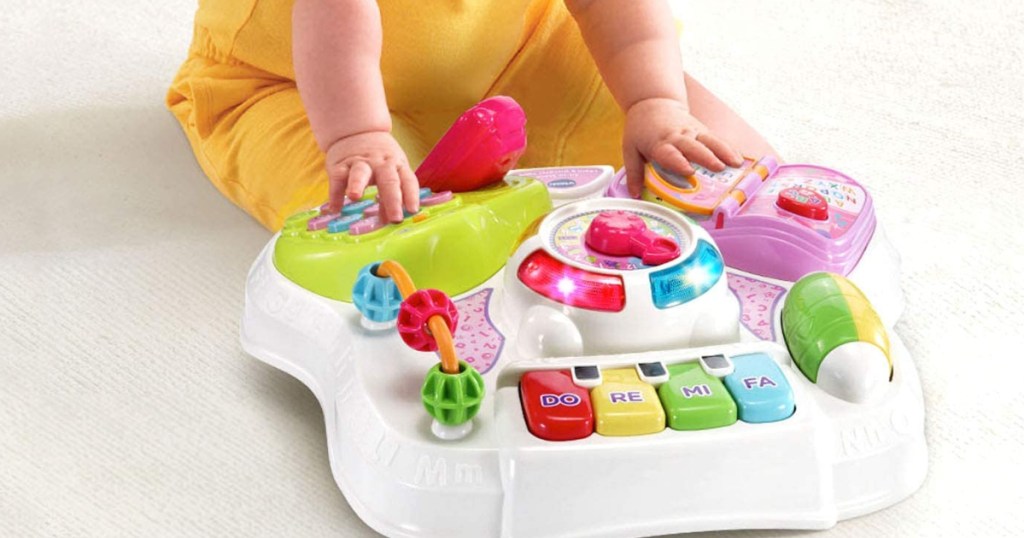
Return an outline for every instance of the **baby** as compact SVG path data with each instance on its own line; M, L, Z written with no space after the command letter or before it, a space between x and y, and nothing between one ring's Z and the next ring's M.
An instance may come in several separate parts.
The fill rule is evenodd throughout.
M708 91L684 73L674 19L665 0L200 0L189 59L184 63L168 95L167 104L183 126L202 168L223 193L270 229L277 229L289 214L327 199L335 209L347 198L358 199L369 184L378 185L382 217L397 223L406 211L418 211L418 181L412 171L460 113L482 99L498 94L514 97L526 111L529 145L520 167L596 164L625 165L632 194L640 194L645 161L656 161L673 172L691 175L694 162L715 171L742 163L741 153L756 156L773 152L766 141Z

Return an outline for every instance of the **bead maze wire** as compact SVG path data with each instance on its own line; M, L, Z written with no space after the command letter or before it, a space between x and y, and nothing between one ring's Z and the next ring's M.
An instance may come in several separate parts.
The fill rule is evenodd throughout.
M438 315L432 315L428 321L430 336L436 342L441 359L441 370L448 374L456 374L460 372L459 360L456 354L453 337L444 319ZM376 275L390 278L394 281L404 300L418 290L417 289L408 273L400 263L392 260L386 260L379 265L376 270Z

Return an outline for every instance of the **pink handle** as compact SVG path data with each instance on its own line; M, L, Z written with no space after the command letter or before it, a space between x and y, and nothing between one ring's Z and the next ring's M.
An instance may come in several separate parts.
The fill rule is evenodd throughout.
M586 242L589 247L601 253L613 256L638 256L645 265L656 266L678 258L682 252L678 244L673 238L660 235L650 230L644 221L636 214L626 211L606 211L599 214L589 226L586 235Z
M513 168L526 149L525 112L514 99L504 96L494 96L482 101L461 115L430 152L415 172L421 187L428 187L437 192L445 191L464 192L473 190L501 180L509 170Z

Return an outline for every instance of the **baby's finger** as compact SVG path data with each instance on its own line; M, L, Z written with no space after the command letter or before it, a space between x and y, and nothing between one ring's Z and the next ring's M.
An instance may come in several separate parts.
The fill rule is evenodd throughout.
M639 198L643 189L644 179L644 165L643 156L634 149L630 148L624 151L624 162L627 178L627 185L630 196L634 198Z
M696 171L678 147L668 143L664 143L656 148L650 156L653 160L669 171L685 176L689 176L694 174Z
M349 176L349 167L346 165L339 165L333 170L329 172L328 183L329 190L328 205L329 212L339 212L344 202L345 191Z
M381 216L386 218L388 222L401 222L403 218L402 207L402 197L400 181L398 172L394 164L386 164L375 169L376 181L380 198Z
M738 167L742 165L744 160L741 154L733 149L729 144L711 133L702 133L696 139L702 143L724 162L730 166L734 167Z
M417 178L411 169L407 166L401 165L398 170L400 179L403 199L405 207L410 213L415 213L419 211L420 202L419 201L419 186Z
M364 161L358 161L350 166L347 186L345 191L348 198L353 201L357 201L362 197L366 187L368 185L372 175L372 171L368 163Z
M683 154L686 158L711 170L716 172L724 170L726 166L709 148L695 138L685 137L676 141L675 145Z

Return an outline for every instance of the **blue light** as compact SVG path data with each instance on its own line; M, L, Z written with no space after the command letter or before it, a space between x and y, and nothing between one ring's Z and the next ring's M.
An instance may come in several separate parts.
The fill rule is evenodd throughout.
M724 265L720 254L713 246L704 240L699 240L693 254L680 264L663 270L651 273L650 278L652 295L655 306L664 309L687 303L703 295L719 281L724 271Z

